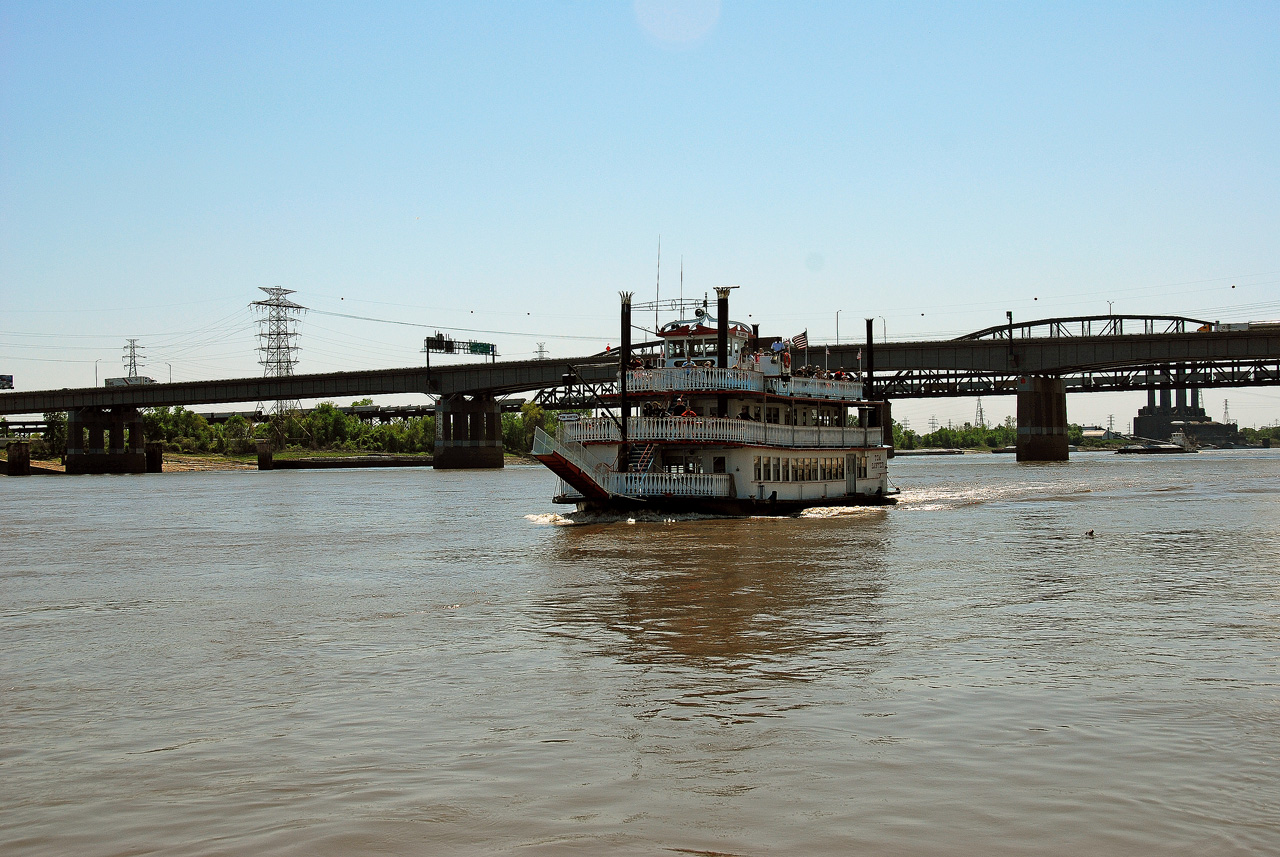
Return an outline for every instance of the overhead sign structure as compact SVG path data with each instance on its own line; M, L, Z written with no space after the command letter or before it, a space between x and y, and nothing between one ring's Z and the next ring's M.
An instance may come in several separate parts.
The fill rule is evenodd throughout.
M423 351L427 356L427 365L429 366L429 356L431 352L450 354L466 354L484 356L489 356L495 362L498 355L496 344L469 340L455 340L448 335L437 332L433 336L425 337Z

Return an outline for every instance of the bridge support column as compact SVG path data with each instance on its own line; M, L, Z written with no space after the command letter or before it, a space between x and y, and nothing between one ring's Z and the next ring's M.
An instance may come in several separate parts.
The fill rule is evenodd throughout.
M148 473L159 473L163 472L164 445L162 441L145 442L145 471Z
M141 416L134 407L112 409L84 408L69 413L66 458L66 473L71 474L107 474L142 473L146 471L146 457L142 448L144 431ZM87 448L82 447L85 429L88 433Z
M7 476L21 476L30 474L30 459L29 444L25 442L10 442L7 447Z
M1059 377L1023 376L1018 379L1017 394L1017 430L1016 461L1065 461L1069 459L1068 448L1065 385Z
M436 433L433 466L438 469L497 468L504 467L501 412L497 402L491 395L479 395L469 398L461 393L440 398L436 406Z

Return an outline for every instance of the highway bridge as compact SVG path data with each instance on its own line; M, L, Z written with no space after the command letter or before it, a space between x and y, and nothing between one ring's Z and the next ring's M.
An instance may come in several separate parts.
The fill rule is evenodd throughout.
M868 379L871 397L883 399L1018 394L1019 455L1030 460L1065 458L1065 393L1146 389L1153 404L1156 391L1198 391L1205 388L1280 384L1280 325L1223 326L1176 316L1090 316L1040 320L994 327L958 339L910 342L874 342L869 331L865 342L810 349L809 363L860 372ZM126 430L134 453L138 408L240 403L413 393L436 397L444 454L440 466L501 462L499 397L536 391L606 389L615 380L618 363L616 352L565 359L518 361L131 386L0 393L0 414L35 414L58 410L71 413L72 430L87 428L91 453L101 451L108 434L114 451L124 452ZM69 446L68 455L86 452Z

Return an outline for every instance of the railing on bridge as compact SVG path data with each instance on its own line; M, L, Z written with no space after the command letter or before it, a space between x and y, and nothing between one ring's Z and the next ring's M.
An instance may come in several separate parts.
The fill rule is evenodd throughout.
M1098 315L1047 319L994 326L959 337L958 341L987 339L1050 338L1168 334L1194 331L1214 323L1202 320L1175 316L1120 315Z
M756 422L744 419L688 417L637 417L628 421L629 440L633 442L655 442L688 443L706 442L778 447L821 448L875 447L882 444L883 433L880 427L794 426ZM593 418L561 423L558 437L565 443L619 443L621 438L619 426L610 418Z

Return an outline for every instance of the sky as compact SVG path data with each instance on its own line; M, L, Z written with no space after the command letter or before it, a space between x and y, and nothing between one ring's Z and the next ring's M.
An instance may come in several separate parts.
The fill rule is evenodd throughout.
M733 315L778 336L808 331L814 343L862 336L867 317L891 340L951 337L1014 319L1108 313L1171 314L1232 322L1280 317L1280 3L788 3L651 0L587 3L23 3L0 1L0 374L13 374L18 390L85 386L120 373L125 339L138 338L149 375L161 381L261 375L252 303L266 286L289 288L302 306L297 373L422 365L422 339L435 331L495 343L503 359L589 354L617 341L618 291L691 297L734 283ZM1254 426L1280 422L1280 389L1206 390L1206 409ZM1145 393L1072 395L1068 419L1127 428ZM974 419L974 399L898 401L894 415L915 427ZM1013 397L983 399L989 421L1014 412Z

